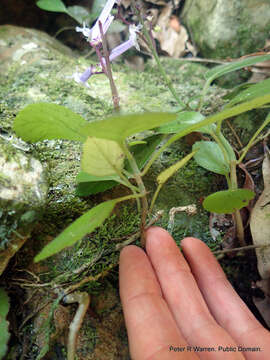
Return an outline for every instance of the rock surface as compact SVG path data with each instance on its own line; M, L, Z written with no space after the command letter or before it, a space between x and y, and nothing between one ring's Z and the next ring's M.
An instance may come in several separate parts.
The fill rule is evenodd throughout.
M270 22L270 4L268 0L245 0L247 1L237 0L226 1L220 0L186 0L183 12L183 18L190 31L192 38L203 57L210 58L224 58L229 57L236 58L252 52L260 51L265 45L265 40L269 38Z
M0 235L0 275L3 273L10 259L21 247L30 235L31 231L31 225L38 217L44 206L47 195L47 185L45 173L41 163L36 159L23 153L23 151L6 142L0 138Z
M80 215L97 203L126 193L122 187L118 187L102 194L86 198L80 198L75 195L75 179L80 167L80 145L71 141L46 141L35 144L21 144L12 131L13 117L28 104L39 102L51 102L63 105L83 116L88 122L109 116L113 110L108 79L103 75L93 76L89 82L89 88L80 86L70 78L75 71L84 71L91 61L73 56L69 49L40 31L7 26L1 26L0 31L0 102L1 106L0 119L1 132L5 135L4 143L19 144L26 147L29 154L39 160L48 171L49 192L43 210L46 215L41 219L17 258L17 262L9 273L5 272L6 279L12 280L13 273L21 267L39 275L39 282L48 284L45 288L37 286L30 287L26 297L38 296L38 300L29 302L17 316L25 318L31 313L39 313L39 308L54 301L56 294L54 288L56 282L61 288L79 282L86 276L100 276L107 273L111 266L117 266L119 252L115 250L115 245L138 230L138 217L135 212L133 203L121 208L116 208L115 213L101 228L72 247L40 264L33 264L32 259L41 248ZM213 191L212 179L192 161L182 171L165 185L156 206L156 210L163 209L166 214L163 224L165 228L169 209L174 206L197 204L198 210L197 215L190 217L185 213L176 215L174 235L178 241L185 235L200 236L209 241L207 213L200 206L199 197ZM134 71L121 64L113 64L113 70L123 112L162 111L173 111L178 107L162 80L155 64L150 61L146 64L144 72ZM106 331L100 328L100 324L92 322L93 332L83 330L79 344L86 344L89 359L127 359L127 340L121 324L115 337L113 323L124 324L118 299L118 305L110 310L107 319ZM205 68L201 65L170 59L161 59L167 74L173 78L175 88L182 100L194 105L204 83L203 76ZM190 149L182 142L178 142L175 146L168 150L155 165L152 172L146 180L147 186L151 191L157 174L176 161ZM223 92L213 85L208 94L208 103L204 113L215 111L223 103L219 96ZM86 290L94 297L103 292L103 280L87 283ZM39 330L30 319L33 339ZM28 326L23 329L24 338L29 339ZM33 357L37 356L39 349L32 347ZM48 322L43 334L51 333ZM85 349L77 359L86 359ZM101 352L103 342L107 344L103 354ZM32 283L38 280L31 277L26 279ZM21 293L17 285L15 292ZM25 300L22 295L18 302ZM91 317L87 316L87 321L91 322ZM108 341L110 331L112 340ZM96 333L100 334L96 342ZM111 342L116 344L112 349ZM50 358L57 357L53 353Z

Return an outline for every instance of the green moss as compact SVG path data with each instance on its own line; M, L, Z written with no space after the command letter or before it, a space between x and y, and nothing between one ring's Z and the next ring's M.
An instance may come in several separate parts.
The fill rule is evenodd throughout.
M112 264L117 264L119 254L115 249L115 245L124 241L126 237L138 231L139 227L139 217L132 205L123 205L118 209L119 213L118 217L114 214L96 231L87 236L72 247L62 251L59 255L49 258L46 263L50 270L49 273L44 275L43 281L48 281L53 280L60 283L68 281L70 283L79 281L86 276L90 275L94 276L106 270ZM63 218L58 219L47 229L48 233L54 233L57 227L62 222L62 228L69 224L66 223L73 220L65 218L65 212L67 215L68 211L66 208ZM98 292L103 288L99 282L89 282L85 287L89 292L94 293ZM87 263L89 265L81 274L74 274L74 271ZM72 208L72 213L74 216L74 208ZM82 214L86 209L81 209ZM49 220L51 215L49 212ZM45 229L42 230L44 234Z

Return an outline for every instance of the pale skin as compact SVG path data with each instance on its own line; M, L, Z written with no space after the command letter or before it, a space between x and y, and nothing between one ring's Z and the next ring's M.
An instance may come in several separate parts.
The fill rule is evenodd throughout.
M184 238L181 243L184 257L181 253L169 233L159 227L151 227L146 234L146 253L138 247L131 245L124 248L120 256L120 293L128 334L131 358L135 360L149 360L198 359L217 360L221 359L238 360L242 359L255 360L270 360L270 333L259 323L234 290L226 278L225 274L207 246L200 240L193 238ZM198 346L204 348L214 347L217 351L205 351L201 352L187 351L187 346ZM260 348L261 351L238 351L240 345L246 348ZM169 351L170 346L184 348L182 352ZM225 352L217 349L219 346L224 348L228 347L237 350Z

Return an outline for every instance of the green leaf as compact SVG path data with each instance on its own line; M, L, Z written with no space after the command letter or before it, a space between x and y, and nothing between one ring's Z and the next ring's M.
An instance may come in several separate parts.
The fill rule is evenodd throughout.
M261 83L254 84L250 86L246 89L239 93L227 104L226 103L226 108L246 101L249 101L260 96L262 96L268 93L270 93L270 78L259 82Z
M231 100L236 96L242 91L247 89L254 85L251 83L243 83L233 88L230 92L223 96L221 97L225 100Z
M111 117L107 119L90 123L86 125L82 128L81 133L89 136L122 142L129 136L143 131L152 129L163 124L167 123L176 119L177 114L163 112L165 113L149 113L137 114L119 115Z
M104 176L115 175L123 169L124 159L124 154L121 148L117 142L109 140L101 139L93 137L88 137L86 141L83 146L83 153L81 163L83 171L95 176Z
M39 0L36 4L38 7L44 10L49 11L56 12L60 12L67 13L67 9L63 2L60 0Z
M19 112L14 121L13 127L16 134L24 140L24 141L35 142L47 139L49 140L54 139L62 139L79 141L83 142L87 137L79 130L88 123L81 116L66 108L57 104L45 103L35 103L27 106Z
M182 159L165 170L158 175L157 180L158 184L161 185L163 184L172 176L181 168L193 157L196 152L197 151L193 151L193 152L189 154Z
M76 182L78 183L89 182L95 182L104 181L113 180L117 181L119 179L118 175L100 176L95 176L90 174L83 171L81 171L77 174L76 178Z
M9 300L8 296L3 288L0 288L0 359L4 359L4 357L7 351L7 345L10 335L8 330L9 324L9 323L6 319L9 309Z
M203 205L205 209L211 212L219 213L223 214L234 213L238 209L240 209L248 205L249 201L254 198L255 194L251 190L245 189L239 189L235 190L229 190L221 191L214 193L210 195L203 201Z
M176 133L187 129L192 125L196 124L203 120L205 117L201 114L198 112L189 111L189 112L185 111L178 114L177 119L166 124L158 128L157 131L164 134L172 133ZM215 131L216 126L213 124L209 124L211 125L204 126L196 131L200 131L199 132L211 134L211 132Z
M270 55L263 55L259 56L253 56L249 57L222 65L220 65L206 72L205 77L208 80L212 82L215 79L223 75L240 69L246 67L251 66L259 62L262 62L270 59Z
M83 24L84 21L88 26L89 22L90 12L85 8L81 6L75 5L73 6L71 6L67 7L67 12L69 16L70 16L78 22L78 23Z
M235 153L232 147L228 141L221 132L218 136L221 142L227 153L229 160L230 161L235 161L236 159Z
M75 192L76 195L79 196L83 197L103 192L110 189L119 184L118 182L114 181L98 181L92 182L82 182L77 184Z
M119 177L115 175L109 176L94 176L87 173L80 171L82 172L79 172L76 178L76 182L78 183L76 187L76 191L75 192L77 196L87 196L103 192L117 185L118 185L118 183Z
M139 169L142 169L156 149L156 148L161 142L164 136L160 135L154 135L144 139L147 143L135 145L130 148L130 150L132 153L135 159ZM129 162L126 167L126 171L132 172L132 170L129 164Z
M57 253L63 249L74 244L77 241L83 238L86 234L90 233L102 224L105 219L109 216L117 202L117 199L104 202L96 206L84 214L76 220L70 225L57 237L44 247L40 253L35 257L34 261L37 262Z
M229 173L230 169L229 164L225 160L222 152L220 148L217 143L210 141L199 141L194 144L192 148L193 151L198 150L194 156L195 161L202 167L210 171L220 174L225 175Z

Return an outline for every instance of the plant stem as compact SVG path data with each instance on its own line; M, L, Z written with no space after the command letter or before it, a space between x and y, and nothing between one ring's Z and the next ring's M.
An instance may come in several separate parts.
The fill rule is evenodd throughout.
M141 232L141 243L142 247L145 247L145 238L144 233L145 231L146 221L148 213L148 203L147 198L146 191L141 175L140 171L135 160L133 156L130 152L125 142L124 142L122 146L123 151L126 155L131 167L132 168L134 177L136 181L141 194L141 202L142 206L141 215L141 224L140 228Z
M241 214L239 210L237 209L234 214L235 221L236 225L237 237L241 246L246 246L246 244L244 236L244 229ZM236 172L236 161L231 161L231 186L232 190L237 190L238 188Z
M270 120L270 116L267 116L267 117L263 123L255 133L250 140L246 146L243 150L242 154L237 162L237 164L240 164L245 157L249 149L253 146L256 141L256 139L257 137L266 125L269 124Z
M109 57L109 53L105 36L103 32L102 24L99 20L100 35L101 34L103 48L104 52L104 56L106 64L106 75L108 76L110 84L111 89L112 97L114 108L116 112L119 112L120 108L119 102L119 98L116 86L114 81L113 78L110 62Z
M174 88L171 80L167 75L161 63L151 37L148 30L145 25L142 17L139 11L136 6L136 4L134 0L132 0L132 7L134 11L138 17L140 23L142 24L143 28L143 34L147 41L147 44L150 49L155 60L157 64L159 70L168 88L173 96L177 102L181 107L181 108L185 108L187 107L179 98Z
M152 198L151 203L149 210L149 214L151 214L153 210L154 205L158 195L161 189L163 184L159 184Z

